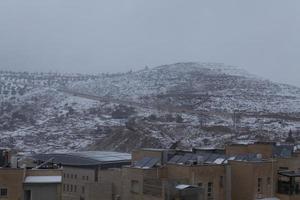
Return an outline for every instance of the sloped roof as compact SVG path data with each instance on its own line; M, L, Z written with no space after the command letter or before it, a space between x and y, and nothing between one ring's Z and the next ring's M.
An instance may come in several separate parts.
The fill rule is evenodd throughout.
M33 157L38 160L45 161L52 159L54 163L65 165L76 166L83 166L100 165L104 164L115 163L130 162L131 160L131 155L126 153L113 152L107 151L83 151L85 152L64 153L42 154L38 154L34 156Z
M159 163L160 161L160 159L159 158L151 157L144 157L135 164L134 167L139 168L148 169L153 167Z

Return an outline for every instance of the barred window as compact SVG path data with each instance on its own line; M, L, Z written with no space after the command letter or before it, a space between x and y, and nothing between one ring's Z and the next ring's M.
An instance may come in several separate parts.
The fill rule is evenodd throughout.
M208 183L207 187L208 185L207 190L207 196L209 200L212 200L213 198L213 183L212 182L208 182Z
M0 197L7 197L8 193L8 192L7 188L1 188L0 191Z

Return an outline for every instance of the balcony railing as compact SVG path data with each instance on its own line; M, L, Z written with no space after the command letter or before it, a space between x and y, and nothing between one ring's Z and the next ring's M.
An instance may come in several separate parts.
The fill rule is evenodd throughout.
M300 184L299 182L287 181L280 181L279 179L278 184L278 192L279 194L296 195L300 195Z

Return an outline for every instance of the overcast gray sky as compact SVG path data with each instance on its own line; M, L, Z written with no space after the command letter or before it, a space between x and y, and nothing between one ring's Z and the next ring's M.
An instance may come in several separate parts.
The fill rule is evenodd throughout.
M236 0L111 0L0 0L0 68L17 70L60 71L66 71L90 73L95 72L109 72L126 71L130 69L139 69L145 66L154 66L183 61L220 62L241 67L251 72L275 81L289 83L300 86L300 0L250 0L246 1Z

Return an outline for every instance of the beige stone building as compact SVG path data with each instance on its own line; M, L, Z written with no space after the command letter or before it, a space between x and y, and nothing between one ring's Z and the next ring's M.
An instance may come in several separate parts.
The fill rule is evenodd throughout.
M126 183L123 187L123 199L170 199L237 200L251 200L272 198L289 199L300 199L298 192L299 184L298 185L300 162L299 153L294 151L294 147L290 145L276 145L276 143L262 142L244 145L236 144L226 146L225 150L215 149L207 150L195 149L191 151L168 150L156 149L142 149L138 151L134 151L132 155L133 161L132 166L123 168L123 178ZM192 188L194 192L192 196L179 195L181 186Z
M87 151L85 152L53 154L40 154L33 157L39 162L42 163L49 160L54 163L61 165L63 169L62 194L62 200L99 200L118 199L122 194L122 172L121 168L126 165L131 165L131 155L126 153L99 151Z
M55 165L43 166L43 168L38 168L42 166L37 166L33 168L25 165L20 168L18 163L19 161L21 166L21 159L12 159L11 151L2 149L0 155L0 200L61 200L62 194L61 186L62 180L62 169Z
M62 200L241 200L274 199L291 200L300 199L299 193L300 173L300 153L291 145L278 145L274 143L261 142L246 145L236 144L226 146L225 149L195 149L188 151L169 149L142 149L133 151L132 155L113 152L86 152L62 154L45 154L36 156L36 159L42 162L49 159L54 163L63 167Z
M62 170L58 169L39 169L5 168L0 168L0 200L41 200L39 199L47 200L61 200L61 196Z

